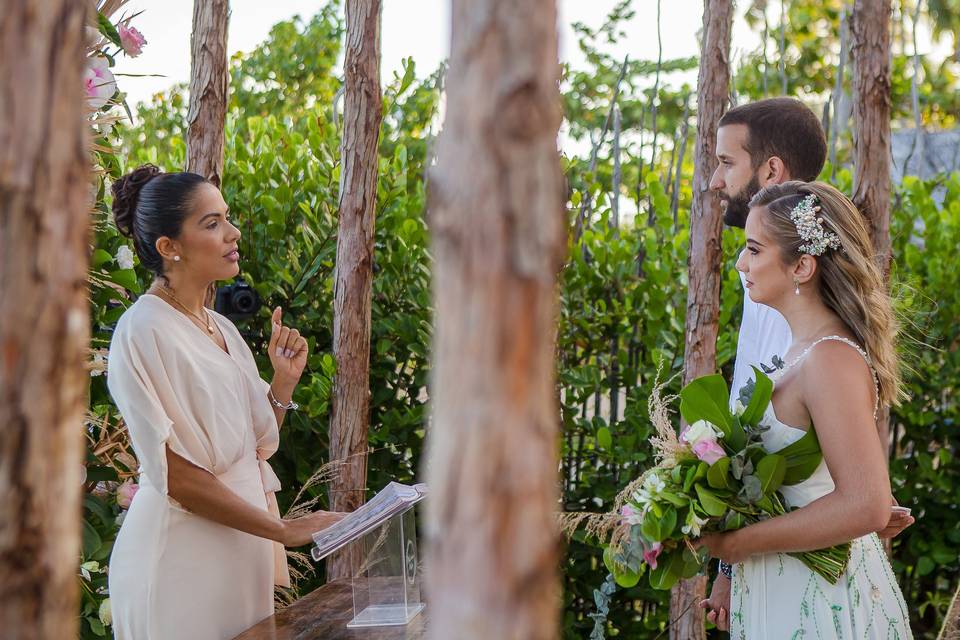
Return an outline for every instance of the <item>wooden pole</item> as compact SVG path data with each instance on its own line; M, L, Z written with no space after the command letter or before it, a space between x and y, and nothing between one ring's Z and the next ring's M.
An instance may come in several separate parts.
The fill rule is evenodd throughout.
M710 178L716 166L715 148L718 123L728 104L730 78L729 53L733 11L732 0L704 0L703 39L697 89L698 102L691 212L688 264L688 293L685 328L684 382L716 372L716 347L719 318L719 297L722 257L722 213L718 200L709 187ZM705 596L706 576L700 576L689 580L684 580L673 589L671 600L671 620L677 620L671 627L670 637L676 640L695 640L705 638L703 610L695 604Z
M90 3L73 0L8 0L0 14L0 295L0 632L6 640L74 638L77 633L83 439L83 423L89 379L85 365L90 336L87 282L90 236L90 182L82 79L86 57L83 35Z
M555 330L558 308L557 280L566 245L564 186L556 140L561 119L556 0L452 0L452 44L445 125L438 144L438 165L432 174L429 211L436 265L434 269L435 334L433 343L432 422L428 435L428 540L426 568L431 615L428 637L438 640L534 640L559 638L560 604L560 541L555 521L559 505L558 451L559 419L555 384Z
M219 187L221 183L224 160L224 131L228 94L227 41L229 10L229 0L195 0L193 16L193 30L191 38L191 77L189 89L189 106L187 118L187 152L186 171L200 174Z
M851 19L854 103L854 163L855 171L852 200L869 221L872 241L885 275L889 272L890 252L891 135L890 130L891 98L890 61L890 0L855 0Z
M330 425L330 460L344 463L330 487L330 507L336 511L353 511L365 501L370 403L369 370L375 215L377 197L378 145L382 108L380 81L380 0L348 0L346 4L346 26L344 120L341 155L339 218L334 294L333 349L337 367L332 397ZM350 576L358 559L344 554L335 554L327 563L328 579Z

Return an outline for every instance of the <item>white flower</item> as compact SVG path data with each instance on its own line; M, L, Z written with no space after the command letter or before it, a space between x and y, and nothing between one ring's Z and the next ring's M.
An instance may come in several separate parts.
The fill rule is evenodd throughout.
M680 436L681 441L685 442L691 445L695 445L703 440L708 440L715 441L722 436L722 432L715 428L713 424L705 420L699 420L684 429Z
M647 491L643 489L639 489L634 493L632 497L635 503L644 507L649 504L652 499L650 495Z
M109 62L106 57L96 56L88 59L88 66L84 74L84 83L89 106L95 111L101 109L116 92L117 88L115 79L109 68Z
M666 484L657 474L650 474L645 480L642 487L652 496L656 495L666 488Z
M130 269L134 268L134 256L133 252L128 245L125 244L120 246L115 257L118 266L122 269Z
M694 537L699 537L701 533L701 527L707 523L709 519L702 519L697 517L695 513L691 510L687 521L687 525L683 526L681 530L684 535L691 535Z
M106 598L101 603L98 612L99 619L103 625L108 626L112 625L112 610L110 598Z
M80 566L80 570L81 574L87 581L91 581L91 573L100 573L99 563L96 561L89 561L84 563Z

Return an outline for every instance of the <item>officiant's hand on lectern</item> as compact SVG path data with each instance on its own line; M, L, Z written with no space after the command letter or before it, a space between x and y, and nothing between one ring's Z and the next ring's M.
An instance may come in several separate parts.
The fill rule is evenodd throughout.
M282 544L287 547L298 547L312 542L312 535L342 520L348 513L322 511L318 511L308 515L288 520L282 520L283 528Z

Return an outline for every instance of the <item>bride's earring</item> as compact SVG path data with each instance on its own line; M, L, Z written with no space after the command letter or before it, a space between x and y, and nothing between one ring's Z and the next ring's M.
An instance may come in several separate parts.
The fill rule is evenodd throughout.
M795 295L800 295L799 280L795 278L794 282L795 286Z

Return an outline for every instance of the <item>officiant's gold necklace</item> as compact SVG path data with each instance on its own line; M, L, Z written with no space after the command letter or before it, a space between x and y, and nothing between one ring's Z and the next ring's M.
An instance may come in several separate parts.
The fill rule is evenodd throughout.
M178 299L170 288L162 284L157 284L158 288L162 291L185 312L201 323L205 327L209 334L214 335L214 327L210 321L210 317L204 307L204 313L205 319L194 313L188 308Z

